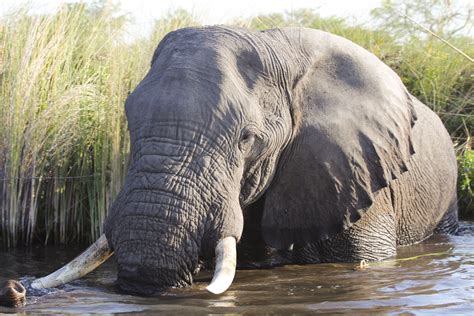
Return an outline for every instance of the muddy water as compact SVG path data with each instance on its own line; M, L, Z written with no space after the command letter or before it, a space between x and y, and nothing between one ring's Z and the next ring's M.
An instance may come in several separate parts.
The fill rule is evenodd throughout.
M18 310L0 307L0 313L19 312L62 313L143 313L157 312L178 313L260 313L320 312L325 313L348 312L377 312L392 314L403 312L439 314L446 313L472 315L474 306L474 222L463 222L459 236L434 236L420 244L399 249L398 257L382 262L369 264L366 269L354 269L355 264L326 264L299 266L294 265L262 270L239 270L232 286L224 295L216 296L206 293L205 288L211 277L209 273L202 273L198 275L192 288L171 291L159 297L145 298L119 294L114 291L115 267L112 260L83 279L72 283L41 297L30 297L26 306ZM51 272L77 255L82 249L49 247L0 253L0 281L9 278L17 278L26 274L38 276Z

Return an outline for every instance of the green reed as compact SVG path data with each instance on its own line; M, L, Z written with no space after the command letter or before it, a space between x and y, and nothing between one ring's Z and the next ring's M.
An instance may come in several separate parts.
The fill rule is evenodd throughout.
M101 226L108 208L119 190L125 172L128 146L123 104L128 92L142 77L146 68L146 52L120 44L122 21L111 16L113 12L105 8L94 11L84 5L77 5L62 8L56 15L31 16L22 11L3 18L0 23L0 65L1 69L0 112L0 215L0 238L4 246L11 247L20 244L30 244L34 241L49 242L59 242L82 241L96 238L101 232Z

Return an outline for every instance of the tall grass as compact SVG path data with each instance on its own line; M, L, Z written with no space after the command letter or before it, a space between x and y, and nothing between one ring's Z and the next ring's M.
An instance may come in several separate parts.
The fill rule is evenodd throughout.
M144 51L118 44L123 22L112 17L112 13L106 8L94 11L84 5L77 5L63 8L55 15L31 16L22 11L2 19L0 26L1 99L0 110L0 189L1 198L0 209L1 218L0 238L4 246L11 247L17 244L29 244L37 240L44 242L69 242L95 238L101 233L101 226L109 206L120 188L125 170L128 147L126 124L122 109L124 100L130 88L139 81L145 70Z
M124 40L126 18L116 15L114 7L102 4L97 6L76 4L63 6L56 14L33 16L23 10L2 18L0 24L0 166L0 241L6 248L20 244L84 242L96 239L102 232L102 225L111 204L120 190L126 172L129 146L127 126L123 105L127 96L143 77L148 69L152 54L159 40L170 31L197 23L190 15L181 11L157 21L151 36L128 43Z
M186 11L179 11L157 21L152 35L124 42L125 18L117 16L113 8L106 5L92 6L76 4L62 7L56 14L36 16L28 15L26 9L0 19L0 243L6 248L38 242L49 243L90 242L100 235L108 209L119 191L126 171L129 142L123 107L125 99L148 70L153 51L160 39L168 32L181 27L200 24ZM288 25L299 25L318 28L342 35L358 43L375 53L398 72L411 91L440 114L457 143L463 147L460 164L472 172L464 157L473 157L469 153L469 134L474 127L472 111L472 67L444 46L434 41L399 43L385 32L369 30L361 26L348 26L339 18L323 19L308 10L284 15L261 16L252 20L236 21L232 23L258 29ZM472 55L472 45L459 44ZM464 173L464 184L472 178ZM472 182L463 187L470 189Z

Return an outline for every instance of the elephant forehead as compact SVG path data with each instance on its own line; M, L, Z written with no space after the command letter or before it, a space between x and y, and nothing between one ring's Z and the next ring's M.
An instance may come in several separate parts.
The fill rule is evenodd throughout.
M246 116L252 115L255 117L255 109L250 106L256 99L234 83L232 79L220 80L219 73L206 73L187 68L176 66L170 67L159 75L145 78L128 98L126 104L126 111L131 131L139 127L153 127L156 122L175 122L175 127L192 125L196 126L201 125L206 129L224 132L240 130L240 123L244 121Z
M229 87L229 83L217 81L188 69L174 68L163 73L155 80L145 79L128 98L126 104L126 111L130 129L133 130L137 127L153 127L158 122L168 122L167 127L196 128L200 126L205 129L227 131L237 127L242 120L243 110L241 105L246 103L245 96L233 87Z
M191 69L220 73L221 79L227 79L238 86L243 86L251 91L259 79L259 75L263 73L265 67L260 55L263 42L263 38L250 31L220 26L215 26L211 27L182 29L168 34L165 39L161 42L154 55L153 61L160 65L153 65L159 68L167 67L172 64L188 63L187 68Z
M168 34L160 43L153 57L153 64L158 61L158 64L168 63L171 58L173 63L191 61L190 66L200 67L205 65L209 68L216 68L217 63L220 69L231 61L229 60L235 58L244 47L247 47L244 35L246 32L229 29L222 27L211 27L207 28L192 28L179 30Z

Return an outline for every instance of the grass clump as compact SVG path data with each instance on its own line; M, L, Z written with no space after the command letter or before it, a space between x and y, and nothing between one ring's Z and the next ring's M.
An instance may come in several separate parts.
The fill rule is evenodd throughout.
M120 188L127 160L128 140L122 106L130 86L138 82L145 68L139 50L125 50L114 41L119 37L123 21L112 17L112 12L104 8L95 8L81 4L62 7L55 15L31 16L25 10L3 18L0 24L0 99L0 171L1 217L0 239L7 248L19 244L30 244L34 240L61 242L79 241L97 238L108 207Z
M157 21L151 36L128 42L124 38L127 18L115 15L118 9L101 1L94 5L80 4L63 5L57 13L46 15L30 15L26 9L0 18L0 123L0 241L6 248L21 244L28 245L34 242L51 243L90 242L102 234L102 224L113 201L121 188L128 164L129 141L123 105L127 96L143 77L148 69L152 54L159 40L170 31L197 23L186 11L178 11Z

